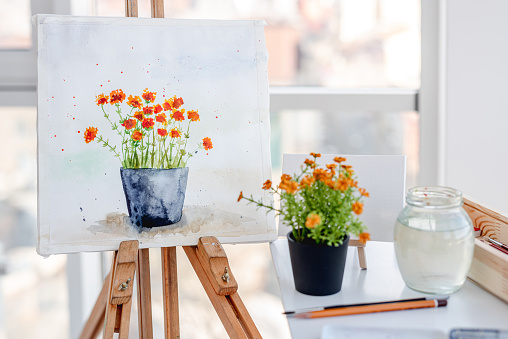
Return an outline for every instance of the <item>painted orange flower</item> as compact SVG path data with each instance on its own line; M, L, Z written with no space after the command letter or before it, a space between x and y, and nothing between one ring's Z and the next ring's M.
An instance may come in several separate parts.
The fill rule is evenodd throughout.
M125 127L128 131L136 126L136 120L132 119L126 119L121 125Z
M243 197L243 191L241 191L237 200L238 203Z
M209 137L205 137L203 140L203 145L205 150L209 150L213 148L213 145L211 139Z
M161 105L159 104L158 104L154 106L154 113L157 114L161 112L162 112L163 109Z
M342 157L336 157L335 156L334 161L339 163L347 161L346 160L346 158Z
M359 241L364 244L368 241L370 240L370 234L365 232L359 235Z
M141 108L143 105L139 96L132 97L134 96L130 95L129 96L127 104L132 107L139 108Z
M151 106L145 106L147 107L143 107L143 112L145 115L149 115L153 114L154 110L155 109Z
M176 121L184 121L185 119L185 117L182 111L175 110L171 115L171 118L175 120Z
M166 137L168 133L169 132L165 129L158 129L157 131L159 136L160 135L162 137Z
M369 193L365 190L367 189L361 188L359 188L359 191L362 196L369 197Z
M143 133L140 130L136 130L132 133L131 138L136 141L140 141L143 137Z
M187 116L189 120L194 121L192 122L200 121L200 117L198 113L198 111L191 110L187 112Z
M101 95L96 96L96 102L98 106L103 105L108 103L109 96L105 96L104 94L99 94Z
M123 101L124 99L125 101L126 96L122 90L120 89L119 89L112 91L110 94L110 105L122 103Z
M167 120L166 120L167 118L165 113L161 113L156 116L156 121L162 123L163 125L167 125Z
M308 228L313 228L317 226L321 223L321 218L318 214L312 213L313 214L309 214L306 219L305 226Z
M166 99L164 103L163 104L163 108L166 112L167 111L172 109L173 102L173 98L169 98L171 99Z
M148 88L145 88L144 92L143 90L142 98L146 101L152 103L155 101L156 95L157 94L156 92L152 92L148 91Z
M360 215L363 211L363 204L357 201L352 205L352 209L355 214Z
M134 115L132 116L135 118L140 121L143 121L144 117L144 115L142 111L136 111Z
M267 190L271 188L272 184L273 183L269 180L267 180L263 185L262 189Z
M154 127L154 119L152 118L145 118L142 123L142 127L146 129L150 129Z
M176 99L176 95L175 97L174 95L172 108L175 109L179 109L184 103L183 99L181 97L177 98Z
M322 154L318 153L311 152L310 155L316 158L321 157L321 155Z
M84 134L84 138L86 143L89 143L95 139L98 131L98 129L94 127L87 127Z
M177 128L173 128L172 130L171 128L170 134L171 138L177 138L181 137L181 133Z

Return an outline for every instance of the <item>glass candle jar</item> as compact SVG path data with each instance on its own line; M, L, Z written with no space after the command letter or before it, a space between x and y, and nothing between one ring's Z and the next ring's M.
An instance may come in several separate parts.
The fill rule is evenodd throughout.
M398 216L394 230L394 243L396 256L400 272L407 286L415 290L427 293L448 294L459 290L465 281L471 264L474 250L474 234L471 220L462 207L463 199L460 191L446 187L416 187L409 190L406 199L407 205Z

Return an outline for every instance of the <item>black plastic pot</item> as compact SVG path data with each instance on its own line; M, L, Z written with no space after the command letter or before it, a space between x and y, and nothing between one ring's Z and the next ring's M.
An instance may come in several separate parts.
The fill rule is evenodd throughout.
M302 293L310 295L321 296L335 294L341 290L349 239L349 235L344 239L343 244L338 246L317 245L313 239L308 238L301 242L296 242L291 231L287 235L293 274L296 290Z
M184 168L162 169L151 169L147 168L139 169L120 169L121 177L124 191L126 198L127 206L131 221L135 226L148 228L169 225L176 223L181 219L187 184L189 168Z

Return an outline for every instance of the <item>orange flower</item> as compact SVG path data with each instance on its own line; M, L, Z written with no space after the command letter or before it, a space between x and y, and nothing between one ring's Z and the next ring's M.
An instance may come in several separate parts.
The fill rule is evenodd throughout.
M150 92L149 93L148 88L144 88L146 89L143 91L142 97L145 101L153 103L156 97L157 92Z
M346 160L346 158L342 157L336 157L335 156L334 161L339 163L347 161Z
M93 127L87 127L84 134L85 143L89 143L94 140L97 134L98 130L97 128Z
M171 99L166 99L164 103L163 104L163 109L166 111L171 110L173 105L173 98L169 98Z
M209 137L205 137L203 140L203 145L205 150L208 150L213 148L213 145L211 139Z
M157 114L161 112L162 112L163 109L161 105L159 104L158 104L154 106L154 113Z
M173 128L172 130L171 128L170 134L171 138L177 138L181 137L181 133L177 128Z
M122 103L126 96L122 90L121 89L117 89L117 90L111 92L110 95L110 105Z
M143 121L144 117L144 115L142 111L136 111L134 115L132 116L135 118L140 121Z
M142 123L142 127L146 129L150 129L154 127L154 122L153 118L146 118L148 119L144 119Z
M307 175L300 181L300 185L302 188L309 187L315 182L315 178Z
M146 106L148 107L143 107L143 113L147 115L149 115L153 114L154 110L155 109L151 106Z
M321 168L316 168L313 173L313 175L315 179L320 181L324 181L328 179L331 179L332 175L332 174L325 170Z
M194 122L199 121L200 121L200 115L199 117L198 111L190 110L192 111L188 111L187 114L188 119Z
M281 176L281 180L282 182L286 181L290 181L291 180L291 176L287 175L289 174L284 174Z
M318 153L311 152L310 155L316 158L321 157L321 155L322 154Z
M346 191L349 187L349 181L345 178L343 174L341 174L337 183L337 188L342 191Z
M131 95L130 94L128 100L127 104L132 107L139 108L141 108L143 104L142 104L141 100L138 95L134 97Z
M166 129L158 129L157 131L160 136L163 137L167 136L168 132Z
M156 121L162 123L163 125L167 125L167 122L165 113L161 113L156 116Z
M176 121L184 121L185 119L185 117L182 111L175 110L171 115L171 118L175 120Z
M365 232L359 235L359 241L363 243L364 244L368 241L370 240L370 234Z
M105 96L104 94L99 94L101 95L96 96L96 102L98 106L101 105L107 104L108 102L109 96Z
M284 190L288 193L293 194L298 190L298 183L294 181L284 181L279 184L279 188Z
M313 214L309 214L306 219L305 226L308 228L313 228L317 226L321 223L321 218L318 214L312 213Z
M308 159L307 158L304 162L305 165L306 163L306 165L311 167L312 168L316 167L315 161Z
M237 200L238 203L243 197L243 192L241 191Z
M267 180L263 185L262 189L267 190L271 188L272 182L269 180Z
M173 98L173 103L172 107L173 109L177 109L184 104L184 102L182 98L180 98L182 97L178 98L177 99L175 95Z
M136 141L140 141L143 137L143 133L140 130L136 130L132 133L131 138Z
M337 166L337 164L327 164L326 167L330 170L332 170L336 168Z
M361 188L359 188L359 191L362 196L369 197L369 193L365 190L367 189Z
M132 119L126 119L121 125L125 127L128 131L136 126L136 120Z
M352 205L352 209L355 214L360 215L363 211L363 204L357 201Z

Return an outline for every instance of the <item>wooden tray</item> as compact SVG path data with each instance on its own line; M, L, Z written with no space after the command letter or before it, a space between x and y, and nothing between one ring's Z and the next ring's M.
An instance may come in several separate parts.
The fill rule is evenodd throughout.
M473 261L468 276L473 281L488 291L505 301L508 302L508 255L496 249L476 238L475 241L475 249ZM464 199L464 208L472 220L474 226L481 229L481 235L497 240L508 245L508 218L483 206L468 199Z

